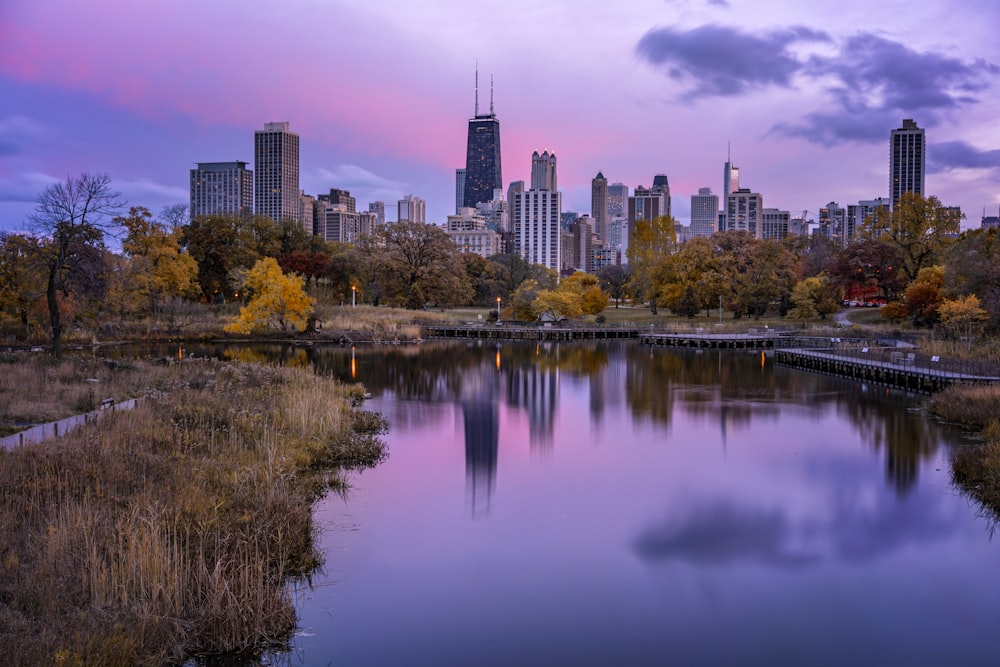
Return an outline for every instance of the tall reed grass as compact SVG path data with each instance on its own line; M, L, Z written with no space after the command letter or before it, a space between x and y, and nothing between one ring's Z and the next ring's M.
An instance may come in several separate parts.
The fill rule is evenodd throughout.
M287 579L308 573L321 562L315 543L310 501L330 485L343 487L345 477L330 466L339 463L372 465L384 456L384 446L377 436L387 428L381 417L350 407L362 389L344 386L301 370L199 360L173 365L160 375L158 396L129 411L117 412L55 441L0 454L0 639L8 663L20 665L152 665L177 663L191 656L258 650L286 642L296 622Z

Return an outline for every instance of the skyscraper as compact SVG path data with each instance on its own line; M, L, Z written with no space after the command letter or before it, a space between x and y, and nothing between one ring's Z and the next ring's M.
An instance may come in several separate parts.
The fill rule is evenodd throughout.
M269 217L276 222L285 219L298 219L300 206L299 173L299 136L289 131L289 122L267 122L262 130L255 131L254 156L255 160L254 183L254 210L256 214Z
M895 209L898 201L903 193L911 192L924 196L925 176L925 131L911 119L903 119L902 127L891 131L890 154L890 187L892 208Z
M608 186L608 221L617 218L625 218L627 214L627 206L629 194L629 189L627 185L618 182Z
M535 150L532 155L531 182L530 190L546 190L557 191L557 186L556 167L557 159L555 154L544 151L541 155Z
M368 211L374 214L373 224L379 227L385 226L385 203L381 201L370 202L368 206Z
M608 216L608 183L602 172L598 172L597 176L592 181L592 196L591 217L593 218L595 226L595 231L599 239L604 240L607 232L606 228Z
M401 222L406 221L418 223L426 223L426 202L421 198L411 194L398 201L398 213L397 220Z
M465 185L466 171L464 168L456 169L456 194L455 213L458 215L465 206Z
M698 195L691 195L691 206L690 229L692 236L710 237L716 230L719 214L719 196L712 193L711 188L699 188Z
M226 162L197 163L197 167L190 170L190 216L192 220L202 215L227 215L249 217L253 212L253 171L246 169L247 162Z
M742 188L727 196L726 220L727 224L727 231L746 231L756 238L762 238L763 230L763 203L762 196L758 193L751 192L749 188Z
M514 230L514 250L530 263L536 263L557 271L561 269L560 234L561 194L556 189L556 155L546 152L540 156L536 150L532 156L532 188L525 192L514 192L510 207L510 216Z
M499 122L494 112L492 78L491 82L490 107L489 114L480 115L478 101L478 69L476 73L475 116L469 120L466 163L463 190L463 202L462 207L475 208L478 203L492 201L495 189L502 189L500 134Z
M724 166L724 181L722 197L725 201L730 194L736 193L739 189L739 168L733 165L731 161L731 157L727 149L727 160Z

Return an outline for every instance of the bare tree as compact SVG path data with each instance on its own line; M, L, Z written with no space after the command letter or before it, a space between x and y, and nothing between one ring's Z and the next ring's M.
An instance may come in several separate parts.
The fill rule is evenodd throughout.
M105 234L111 227L113 218L125 208L119 193L112 191L110 175L84 173L80 177L51 185L40 193L35 212L28 217L31 229L38 240L38 257L46 275L46 295L50 321L53 355L61 357L63 325L60 307L60 295L69 295L71 283L90 284L95 282L94 250L102 247Z

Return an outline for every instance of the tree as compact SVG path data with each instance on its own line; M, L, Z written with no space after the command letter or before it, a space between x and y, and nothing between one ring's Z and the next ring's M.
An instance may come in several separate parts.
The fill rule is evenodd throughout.
M938 315L943 326L957 337L965 337L971 348L973 329L989 318L986 310L982 308L979 298L972 293L966 296L953 299L944 299L938 309Z
M473 290L466 280L464 268L458 249L444 230L433 225L403 221L388 225L382 232L384 246L376 279L380 283L386 298L396 305L413 309L422 308L429 303L444 307L469 303L473 295Z
M563 280L557 291L568 294L577 300L580 310L580 314L589 314L596 315L602 312L607 306L609 299L608 295L602 291L599 279L594 275L578 271Z
M123 254L129 261L128 280L125 287L149 307L150 311L156 314L162 306L165 299L172 297L192 297L198 294L197 273L197 264L191 256L180 249L180 229L172 229L152 218L152 214L143 207L131 207L128 216L118 217L114 221L125 229L126 235L122 243Z
M183 228L181 242L198 265L198 280L204 296L209 299L231 295L228 285L231 272L235 269L249 270L258 259L267 256L275 257L279 254L281 245L277 225L268 218L260 216L250 219L233 216L198 216Z
M472 303L476 305L493 305L497 298L505 298L510 294L504 290L509 280L509 273L506 267L490 260L473 253L462 253L460 256L463 262L466 280L473 289Z
M835 312L839 309L838 302L839 295L837 285L825 275L821 275L807 278L796 284L792 291L790 300L794 307L788 311L786 317L803 320L819 317L825 319L826 315Z
M40 193L35 212L29 216L29 225L39 242L34 246L37 258L45 272L46 297L50 323L53 355L61 357L64 324L60 307L61 300L69 295L74 287L84 293L87 289L99 290L103 280L103 244L105 233L112 228L112 219L125 206L119 194L111 189L110 175L84 173L80 177L51 185Z
M891 212L883 207L877 208L874 214L864 222L861 233L863 238L879 240L896 248L902 260L900 268L906 282L915 281L921 269L932 266L942 259L943 253L959 230L961 215L958 210L943 206L935 196L925 198L915 193L904 193Z
M1000 329L1000 229L978 229L965 232L959 238L947 251L945 267L946 292L952 295L963 295L974 294L979 298L981 307L987 312L990 328L995 330Z
M902 257L897 246L875 239L869 238L855 241L838 254L831 270L831 275L846 291L874 289L883 299L892 299L905 284L901 279L900 267L902 263Z
M621 298L627 294L627 287L631 278L631 272L627 265L619 265L607 265L598 270L597 275L602 287L608 292L611 297L615 299L615 307L618 308Z
M944 271L942 266L935 266L921 269L916 279L908 285L904 294L906 309L916 326L933 323L937 318L937 311L943 299L942 288L944 284Z
M628 263L633 268L632 290L636 298L649 301L651 312L655 314L657 305L654 284L655 272L662 261L675 249L676 241L675 220L670 216L663 216L648 220L638 220L629 232Z
M507 272L507 280L504 286L504 292L509 295L513 294L525 280L534 280L541 289L555 289L558 283L558 274L542 265L529 263L522 255L515 253L493 255L489 260L505 268Z
M680 298L672 309L679 315L685 316L690 320L702 309L694 289L690 284L685 286L684 290Z
M18 336L26 336L31 328L31 313L39 305L44 294L44 276L38 264L32 261L40 252L37 248L38 240L32 237L21 234L12 234L2 233L0 237L0 312L6 316L0 320L10 318L18 323Z
M249 295L249 300L235 320L224 328L226 332L247 334L271 328L276 328L285 331L301 331L305 328L312 313L315 300L305 293L303 277L283 274L275 258L267 257L257 261L248 273L244 288Z

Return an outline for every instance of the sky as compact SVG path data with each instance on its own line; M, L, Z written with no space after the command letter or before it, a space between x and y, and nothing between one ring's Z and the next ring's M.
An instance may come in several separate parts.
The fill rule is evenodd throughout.
M301 188L313 196L336 188L349 190L363 209L370 201L385 200L388 219L395 219L395 201L410 193L426 199L428 222L442 223L455 209L455 169L464 166L468 119L474 114L474 81L478 62L480 111L488 108L491 77L501 133L503 181L529 180L532 150L556 152L564 211L590 212L590 180L600 171L613 183L649 186L657 173L668 175L675 218L688 223L691 196L704 186L721 193L727 150L740 172L740 185L762 194L764 205L815 218L819 207L889 196L889 132L910 117L927 132L926 193L963 208L965 229L1000 211L1000 39L1000 4L992 0L843 0L825 3L796 0L569 0L482 2L467 0L290 0L269 3L240 0L0 0L0 230L22 230L40 192L51 183L87 172L108 173L127 202L157 211L188 200L189 170L198 162L253 160L253 131L272 121L287 121L300 138Z

